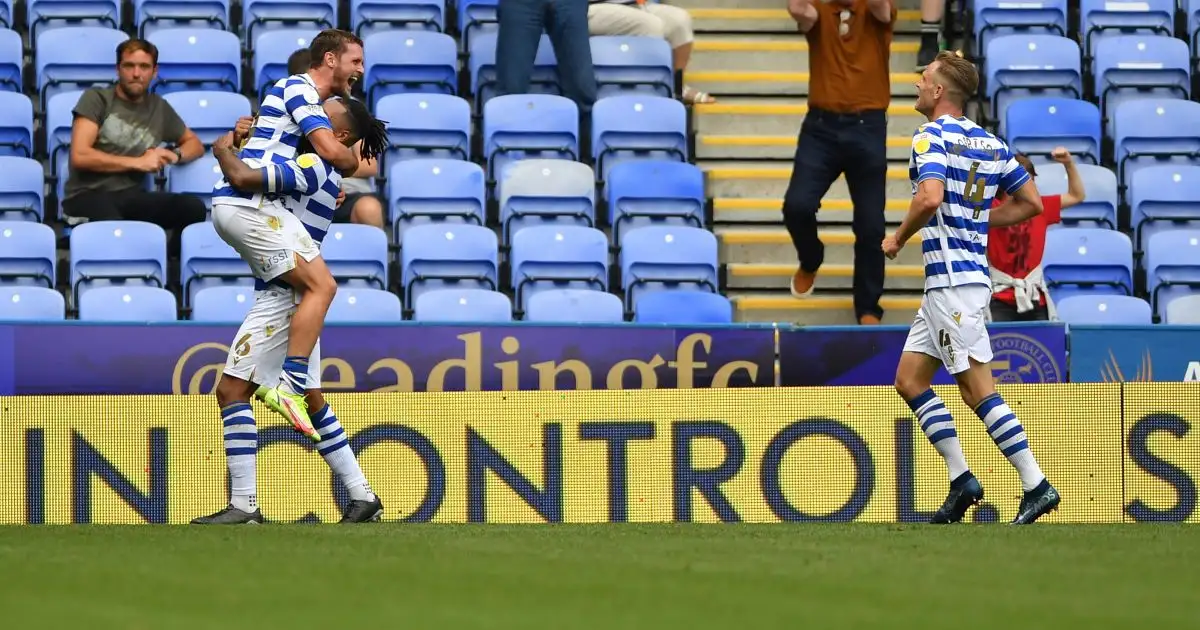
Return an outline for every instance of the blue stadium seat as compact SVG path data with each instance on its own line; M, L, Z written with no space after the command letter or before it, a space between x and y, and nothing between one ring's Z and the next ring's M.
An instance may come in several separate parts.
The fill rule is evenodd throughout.
M74 119L73 110L84 91L70 91L57 94L51 98L46 106L45 125L47 148L52 175L58 175L58 198L62 198L62 187L66 179L72 128Z
M332 224L321 246L321 254L332 274L341 286L387 289L388 285L388 245L386 232L373 226L358 224Z
M0 286L0 322L25 322L60 321L65 319L65 300L61 293L53 289L41 287L20 287Z
M377 118L386 122L389 146L383 160L384 169L389 168L400 160L415 158L452 158L465 160L469 158L472 123L470 104L466 100L454 95L425 93L421 94L390 94L381 98L375 107L374 113Z
M157 31L147 38L159 48L159 61L157 75L153 88L155 93L164 95L174 92L208 90L236 93L241 90L241 43L234 33L204 28L176 28Z
M1124 102L1132 100L1189 98L1191 85L1189 50L1186 43L1173 37L1146 35L1129 35L1105 38L1097 44L1092 70L1095 83L1094 93L1098 96L1102 117L1107 121L1106 134L1112 135L1114 114Z
M0 91L0 156L10 156L28 158L33 156L33 128L34 124L33 105L29 98L22 94L13 92Z
M326 323L391 323L403 321L403 310L400 299L397 295L384 290L360 287L345 287L339 289L326 316Z
M1130 189L1131 224L1134 230L1134 242L1136 251L1144 251L1148 240L1156 233L1168 229L1200 229L1200 165L1165 165L1146 167L1138 170L1133 177Z
M54 230L47 225L26 221L0 221L0 284L5 285L40 286L51 288L55 287L57 264L56 237Z
M685 107L679 100L654 96L629 95L604 98L595 102L592 118L592 152L597 174L601 179L607 179L608 171L617 163L627 160L660 159L688 162L688 121Z
M385 95L413 92L456 94L458 85L457 71L458 65L457 48L452 36L438 32L414 31L391 31L375 33L364 39L364 48L366 56L363 88L369 105L374 108Z
M733 322L733 308L731 303L724 295L698 291L658 291L645 294L638 299L633 320L638 323L682 325L705 324L727 324Z
M168 92L164 97L184 122L200 139L207 146L232 129L239 117L252 115L252 103L242 94L219 91L188 91Z
M468 66L470 73L470 85L473 98L473 110L478 113L483 111L486 103L496 96L496 55L497 33L485 31L471 36L468 52ZM561 94L561 87L558 80L556 57L548 36L542 34L535 56L534 65L530 79L529 92L535 94Z
M417 298L414 313L414 321L449 323L476 323L507 322L512 320L512 305L508 297L500 292L483 289L438 289L423 293Z
M1114 156L1118 165L1118 180L1121 186L1128 186L1137 170L1151 165L1178 164L1195 164L1200 150L1200 103L1179 99L1142 99L1128 101L1120 105L1115 114Z
M1083 94L1081 57L1078 43L1065 37L1046 35L1007 35L991 39L986 48L985 77L985 94L992 104L991 120L1001 121L1010 102L1029 96L1053 96L1078 99Z
M595 226L595 176L591 168L585 164L568 160L542 159L529 159L511 163L504 171L496 188L502 226L502 243L508 245L514 240L514 235L526 227L550 224L590 227Z
M534 158L557 158L575 160L579 159L579 110L574 102L561 96L541 94L501 95L488 101L483 110L483 146L489 180L498 180L506 164L516 160Z
M1111 169L1101 166L1078 163L1076 167L1083 182L1085 191L1085 200L1076 206L1062 211L1063 224L1090 227L1105 226L1116 230L1117 224L1118 189L1116 175ZM1057 163L1037 164L1037 186L1041 195L1060 195L1066 193L1068 189L1065 168Z
M119 30L100 27L64 27L46 31L37 37L35 63L37 83L41 102L45 107L51 97L61 92L83 90L89 87L113 84L116 79L115 51L120 43L128 39L128 35Z
M1185 17L1186 40L1190 42L1190 47L1194 57L1200 54L1200 0L1182 0L1178 3ZM1192 67L1196 67L1194 63Z
M524 321L544 323L624 323L624 307L620 298L610 292L587 289L545 289L532 294L527 300L524 316Z
M133 0L134 23L138 29L139 36L144 38L158 30L170 28L195 27L206 27L221 30L230 30L231 22L230 0Z
M255 39L251 52L255 89L260 102L264 97L267 89L278 81L289 76L287 70L287 62L290 55L300 48L307 48L320 30L308 28L282 28L263 32Z
M523 310L530 296L542 290L572 288L607 290L609 260L608 241L604 233L594 228L577 226L536 226L524 228L514 235L511 253L511 284L514 288L517 306Z
M1080 0L1079 6L1080 24L1080 33L1085 43L1083 50L1088 57L1095 55L1100 42L1113 37L1134 34L1141 36L1152 35L1173 36L1176 5L1175 0L1139 0L1135 3L1115 2L1103 0Z
M483 288L495 290L498 284L499 246L495 232L485 227L467 224L436 223L411 226L404 232L401 248L401 266L404 303L411 308L416 297L427 290L442 288Z
M167 192L192 195L201 198L211 212L212 194L215 185L223 176L217 161L210 153L202 156L196 160L183 165L169 166L166 170L166 184Z
M669 97L673 97L675 84L672 50L666 40L660 37L620 36L592 36L589 41L597 82L598 98L627 94L634 92Z
M1146 284L1156 314L1162 315L1173 301L1185 296L1200 294L1200 229L1181 229L1158 232L1148 238L1145 256Z
M243 0L243 30L246 42L257 44L257 35L273 30L288 29L300 27L319 30L329 28L335 28L337 24L337 0Z
M221 239L211 222L191 224L184 229L181 236L180 279L183 290L183 303L186 307L191 304L197 292L206 288L222 286L254 286L254 274L249 266L230 245Z
M0 90L20 93L23 89L24 47L20 35L14 31L8 30L0 30ZM5 2L0 2L0 16L4 10L12 8Z
M461 51L466 52L472 49L472 38L479 34L486 33L496 34L498 27L498 8L499 0L460 0L456 3L457 7L457 22L461 37Z
M1148 325L1153 323L1151 308L1147 302L1138 297L1119 295L1075 295L1061 300L1055 304L1058 320L1071 325Z
M1001 135L1005 136L1012 148L1027 155L1036 162L1048 162L1055 147L1062 146L1072 153L1078 163L1099 164L1102 128L1100 111L1096 105L1083 100L1049 97L1045 98L1029 98L1016 101L1007 109Z
M1047 284L1057 301L1076 294L1132 295L1133 253L1132 243L1128 236L1115 230L1074 227L1048 230L1043 260L1043 269Z
M388 172L388 198L389 214L392 218L395 243L402 243L404 231L410 226L425 223L446 221L484 225L486 186L482 167L472 162L441 159L412 159L393 165Z
M81 294L107 283L120 283L124 289L139 284L160 287L164 286L166 271L166 235L162 228L152 223L136 221L93 221L76 226L70 233L70 282L76 306Z
M1200 325L1200 293L1172 299L1166 308L1163 323L1176 325Z
M255 294L253 286L213 286L197 291L192 300L191 321L215 323L240 324L245 318L254 304Z
M116 0L27 0L26 27L31 39L37 41L40 35L54 29L86 26L119 29L122 21L121 12L121 3ZM115 56L115 51L110 51L110 57Z
M630 230L624 235L619 257L622 283L626 293L627 310L635 311L639 295L656 290L698 289L718 293L718 247L715 234L702 228L671 226L648 226Z
M94 288L85 292L79 296L79 317L80 321L101 322L154 323L177 321L177 308L174 295L165 289L145 286L110 286Z
M705 209L704 173L693 164L671 161L645 160L619 163L610 170L605 189L608 200L609 216L613 226L613 243L619 246L622 231L648 225L669 224L704 227Z
M0 28L13 30L15 24L13 16L14 14L14 0L0 0Z
M975 49L981 53L987 50L987 45L992 38L1010 35L1044 35L1067 36L1067 0L1047 0L1037 3L1014 3L1003 0L974 0L973 6Z
M350 13L351 29L359 36L364 38L377 32L390 32L400 30L425 30L441 32L445 30L445 0L350 0Z
M24 157L0 156L0 173L4 173L0 180L0 220L26 220L39 222L43 219L45 174L42 164L36 160Z

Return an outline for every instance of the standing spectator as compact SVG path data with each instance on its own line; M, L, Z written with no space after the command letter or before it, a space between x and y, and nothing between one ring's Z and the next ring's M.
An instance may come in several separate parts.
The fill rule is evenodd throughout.
M860 324L880 324L883 312L879 305L884 283L884 257L880 248L885 233L887 109L890 104L889 60L893 26L897 11L891 0L837 0L827 3L814 0L789 0L789 11L808 40L810 59L809 107L800 130L791 178L783 203L783 217L799 258L799 268L791 280L791 293L798 298L810 297L825 252L818 235L817 213L822 198L839 176L844 174L853 204L853 230L855 235L854 310Z
M369 179L379 175L379 165L377 160L365 160L361 158L361 140L351 148L359 159L359 165L353 176L342 179L342 191L346 195L336 210L333 219L333 223L355 223L369 225L384 229L383 202L373 190ZM305 74L311 66L311 56L309 48L301 48L292 53L288 60L288 75Z
M687 9L645 0L589 0L588 14L589 30L590 35L609 36L644 36L665 39L673 50L673 66L676 71L682 72L686 69L693 49L694 35L691 17ZM684 86L682 101L691 104L716 102L712 95Z
M184 164L199 158L205 151L201 141L186 125L169 103L149 91L156 75L158 50L151 42L129 38L116 48L118 81L116 86L90 89L83 93L74 109L68 178L65 186L63 210L68 219L110 220L119 219L144 221L178 231L190 224L205 221L206 205L197 196L145 191L147 175L158 172L167 165ZM178 232L173 239L173 249L177 249ZM164 149L163 144L175 145Z
M921 0L921 23L920 28L921 40L917 58L916 72L921 72L931 63L940 51L940 44L946 0Z
M557 59L559 80L564 94L579 106L581 113L589 112L596 98L597 89L588 34L587 0L500 0L498 8L499 28L496 47L498 95L528 93L537 50L543 29L548 32Z
M1001 322L1050 320L1055 318L1054 306L1042 274L1042 265L1047 227L1061 222L1061 210L1080 204L1085 198L1084 184L1070 153L1063 147L1056 147L1051 157L1065 167L1068 189L1067 194L1042 196L1043 212L1021 223L1004 227L992 227L988 235L988 254L993 291L990 312L993 321ZM1023 154L1018 154L1014 157L1032 177L1036 177L1035 165ZM993 207L999 207L1008 198L1001 191L994 201Z

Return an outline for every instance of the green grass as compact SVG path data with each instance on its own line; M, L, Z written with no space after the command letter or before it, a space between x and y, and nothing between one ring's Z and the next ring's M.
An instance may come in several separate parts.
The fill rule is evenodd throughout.
M0 625L11 628L165 629L357 627L420 629L699 629L970 628L1054 628L1155 630L1200 627L1200 529L1186 526L958 526L954 527L843 525L765 526L680 525L640 526L268 526L255 528L133 527L0 527Z

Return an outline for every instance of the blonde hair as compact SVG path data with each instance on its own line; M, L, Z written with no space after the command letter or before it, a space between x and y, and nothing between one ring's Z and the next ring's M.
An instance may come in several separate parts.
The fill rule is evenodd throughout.
M953 93L957 95L954 100L961 106L965 106L966 102L977 92L979 84L978 72L974 63L964 58L959 51L942 51L935 58L934 63L938 64L936 73L945 85L948 93Z

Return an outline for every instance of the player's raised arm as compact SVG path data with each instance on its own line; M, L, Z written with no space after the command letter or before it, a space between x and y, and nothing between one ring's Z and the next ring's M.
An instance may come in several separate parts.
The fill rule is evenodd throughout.
M1035 183L1024 167L1019 164L1015 158L1010 157L1006 165L999 185L1010 196L1005 202L990 212L989 224L995 227L1005 227L1023 222L1043 212L1043 204Z
M310 85L304 82L295 81L285 84L283 98L287 112L296 123L312 145L317 154L345 174L353 174L358 168L358 159L354 152L336 139L331 122L320 103L317 91Z

